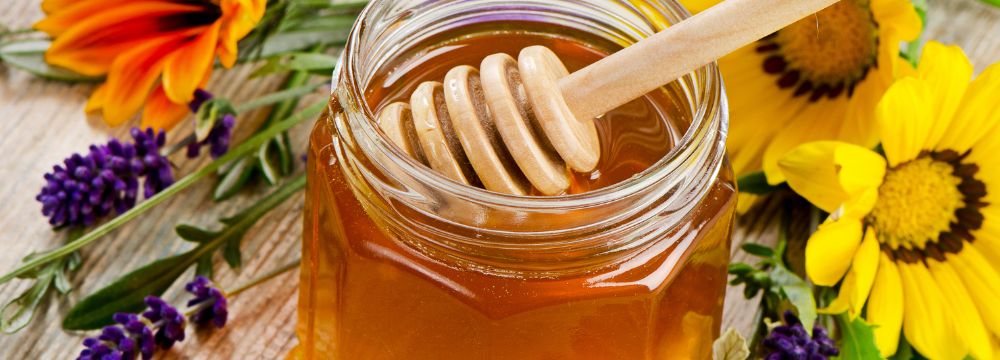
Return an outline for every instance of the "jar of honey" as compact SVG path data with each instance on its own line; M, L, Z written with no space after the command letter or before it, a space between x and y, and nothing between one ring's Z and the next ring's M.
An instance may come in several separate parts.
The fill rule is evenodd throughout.
M443 79L447 70L463 64L477 67L484 57L496 53L516 54L530 45L547 45L574 71L682 19L687 14L674 0L374 0L361 15L350 36L334 78L335 88L328 113L315 124L310 144L297 331L299 344L290 357L305 359L708 359L720 329L735 201L735 183L724 150L728 117L721 77L713 64L596 119L603 154L595 172L571 174L571 189L562 196L511 196L453 182L406 155L380 132L375 116L384 105L407 99L420 82Z

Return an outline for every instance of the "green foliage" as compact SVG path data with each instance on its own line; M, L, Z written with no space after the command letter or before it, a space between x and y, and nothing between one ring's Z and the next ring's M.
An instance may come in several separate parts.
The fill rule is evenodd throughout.
M39 268L35 268L18 276L18 278L34 280L34 284L21 294L4 305L0 310L0 331L8 334L17 332L27 326L34 317L37 310L50 291L54 287L59 294L66 294L73 289L68 278L70 274L78 269L82 262L79 252L73 252L68 256ZM44 255L40 253L31 253L21 261L29 262ZM70 242L82 234L78 229L69 233L68 238Z
M306 53L294 52L285 57L274 57L267 60L264 65L255 70L251 77L258 77L277 73L293 71L305 71L313 74L330 75L337 64L339 57L330 55L317 53Z
M199 108L196 113L195 131L195 141L202 141L206 139L214 128L217 122L226 115L236 115L236 110L228 100L220 98L213 98L204 102Z
M766 175L761 171L750 173L742 176L737 179L737 187L739 192L753 194L762 195L772 193L785 187L785 185L772 185L767 182Z
M51 44L49 40L22 40L0 44L0 61L14 67L46 79L70 82L100 82L104 77L95 77L83 75L64 68L48 64L45 60L44 54Z
M211 231L187 225L180 225L175 230L182 239L198 243L197 247L187 252L153 262L129 273L77 303L69 312L63 322L63 327L68 330L86 330L97 329L111 323L113 314L120 312L136 312L144 307L143 299L150 295L160 296L192 265L197 265L196 273L211 273L211 254L223 247L223 256L232 267L239 267L241 263L240 243L248 230L262 217L284 201L304 188L305 184L305 175L300 175L256 203L233 216L221 219L224 225L221 230Z
M339 45L345 42L357 15L368 1L357 1L335 4L327 0L270 0L268 4L267 11L255 29L239 44L240 61L252 61L280 56L312 48L318 45Z
M213 191L213 198L217 201L225 200L235 195L258 176L271 185L279 183L283 177L290 175L294 169L295 156L287 133L283 133L262 144L252 153L248 153L224 167L220 173L220 179ZM300 97L311 93L323 83L307 84L311 74L306 71L297 71L288 77L283 90L254 100L236 108L239 113L258 107L274 105L267 119L261 126L261 130L268 128L274 121L287 117L298 106ZM324 106L315 106L302 111L300 116L314 117L322 110ZM316 47L313 51L320 51Z
M879 359L881 355L875 343L873 327L865 322L860 318L850 320L847 314L840 314L835 317L841 336L839 344L840 352L838 359L849 360L856 360Z

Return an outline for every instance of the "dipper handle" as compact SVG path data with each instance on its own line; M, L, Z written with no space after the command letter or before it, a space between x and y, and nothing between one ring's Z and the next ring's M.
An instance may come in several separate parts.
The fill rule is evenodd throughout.
M560 80L559 87L568 106L579 121L588 121L679 78L732 52L833 4L838 0L727 0L599 61Z
M469 66L451 68L443 82L423 82L407 102L393 103L383 108L378 118L379 126L390 140L411 157L455 181L509 194L527 195L534 189L545 195L561 195L570 185L567 168L581 172L593 171L600 159L600 142L594 122L594 118L644 95L739 48L833 4L836 0L729 0L677 24L570 75L555 53L545 47L534 46L523 49L516 59L506 54L495 54L484 59L479 69Z

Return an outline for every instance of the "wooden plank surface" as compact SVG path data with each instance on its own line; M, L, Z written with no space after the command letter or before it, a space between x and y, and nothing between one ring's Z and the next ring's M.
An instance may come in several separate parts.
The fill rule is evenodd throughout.
M124 137L125 128L109 129L97 118L85 116L82 109L93 86L45 81L0 64L0 250L0 272L12 269L27 252L57 247L64 239L51 231L33 198L43 183L42 173L71 153L85 150L89 144L106 140L109 136ZM218 205L210 202L211 181L204 181L161 205L84 250L84 266L72 279L76 287L71 296L45 306L31 326L16 335L0 335L0 359L70 359L81 350L80 341L86 334L66 333L59 326L63 313L84 294L88 294L128 270L155 259L183 251L191 246L178 241L171 229L180 222L215 227L217 217L234 213L268 191L259 184L255 195L243 195ZM281 358L296 342L293 334L298 276L294 271L231 300L231 322L221 331L190 334L188 339L160 358L221 359ZM962 46L979 70L1000 59L1000 12L973 0L931 0L927 37ZM231 271L217 259L217 282L230 288L295 259L299 254L301 195L277 208L250 231L244 244L246 258L243 270ZM247 66L217 73L208 88L238 104L276 88L279 78L246 79L252 67ZM0 25L9 28L23 28L42 18L37 0L1 0ZM733 326L747 334L752 327L756 304L742 299L741 288L735 288L727 296L725 326ZM734 247L744 241L772 242L774 238L773 227L749 231L742 225L734 240ZM27 288L28 282L16 281L0 286L0 299L6 300ZM244 139L260 116L241 116L235 138ZM305 149L308 124L294 129L294 143L300 153ZM179 161L178 174L187 174L206 163L202 161ZM165 297L176 303L180 296L175 286ZM734 261L745 260L745 256L734 250ZM173 134L186 134L190 129L182 126ZM323 89L310 99L321 101Z

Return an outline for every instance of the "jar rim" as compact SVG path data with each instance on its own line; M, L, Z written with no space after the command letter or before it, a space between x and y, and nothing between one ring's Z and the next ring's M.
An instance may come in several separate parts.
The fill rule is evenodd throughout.
M372 146L362 148L368 158L372 157L370 152L379 152L407 174L436 190L463 200L486 205L517 208L529 211L574 208L584 208L606 203L641 193L650 187L683 172L703 142L715 141L721 131L721 146L724 146L727 125L727 116L718 116L720 112L726 112L722 76L715 61L684 76L700 79L698 89L702 94L688 94L693 105L691 122L673 148L662 158L645 170L621 182L583 193L552 196L528 196L504 194L459 183L444 176L415 160L400 149L385 136L373 120L362 123L360 129ZM346 41L341 61L334 71L332 88L337 89L338 81L348 81L349 97L357 99L358 110L366 119L377 119L375 112L365 99L364 89L358 79L358 52L352 51L362 40L364 27L359 25L375 8L391 4L394 0L371 0L360 14ZM663 2L670 14L660 14L674 17L666 19L674 24L690 16L689 12L675 0L667 0Z

